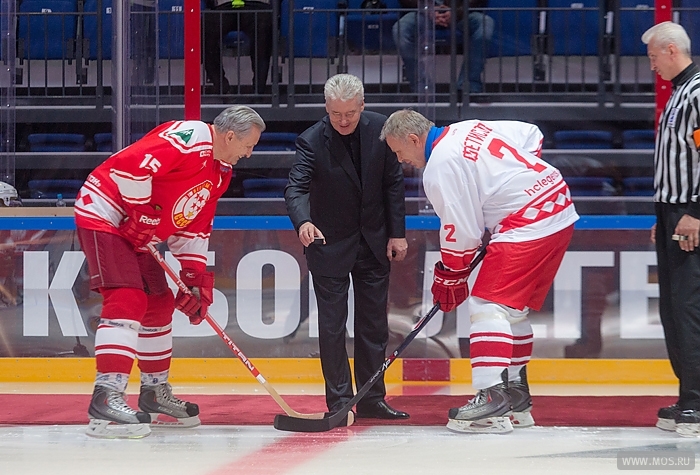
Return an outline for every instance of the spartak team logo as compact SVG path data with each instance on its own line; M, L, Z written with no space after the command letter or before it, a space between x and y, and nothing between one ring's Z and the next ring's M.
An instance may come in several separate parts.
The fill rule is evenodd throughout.
M203 183L195 186L183 194L176 202L174 207L173 222L176 227L182 229L189 225L195 218L207 203L211 195L211 191L214 185L208 180Z

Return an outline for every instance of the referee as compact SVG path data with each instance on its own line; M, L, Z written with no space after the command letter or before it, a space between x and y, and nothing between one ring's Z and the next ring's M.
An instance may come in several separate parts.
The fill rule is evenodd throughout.
M672 82L673 91L660 119L656 136L655 152L654 199L657 220L650 237L656 245L660 299L659 309L669 358L675 374L679 381L679 398L675 405L659 409L657 427L689 437L700 436L700 249L700 203L698 197L700 186L700 127L699 114L700 88L700 68L692 61L690 39L682 26L668 21L653 26L643 34L642 41L646 44L651 67L661 78Z

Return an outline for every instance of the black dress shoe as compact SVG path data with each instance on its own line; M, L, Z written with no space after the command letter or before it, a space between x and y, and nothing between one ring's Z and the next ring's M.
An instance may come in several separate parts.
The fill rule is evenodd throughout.
M395 419L407 419L411 416L405 412L396 410L389 406L386 401L382 400L368 406L357 406L357 418Z

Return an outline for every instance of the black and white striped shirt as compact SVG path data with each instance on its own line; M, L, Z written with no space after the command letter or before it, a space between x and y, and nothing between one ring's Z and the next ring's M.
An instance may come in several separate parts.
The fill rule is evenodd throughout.
M690 204L688 214L700 218L700 204L698 200L700 189L700 154L696 142L700 136L700 116L700 67L693 63L672 80L673 92L661 116L657 132L654 160L655 168L654 184L655 188L654 201L673 204Z

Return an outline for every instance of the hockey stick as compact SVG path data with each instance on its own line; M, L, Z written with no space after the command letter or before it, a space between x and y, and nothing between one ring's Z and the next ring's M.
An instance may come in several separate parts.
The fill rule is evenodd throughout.
M440 309L440 304L436 303L426 315L419 320L413 329L399 346L385 361L376 373L358 390L356 395L337 412L325 418L312 420L296 418L288 415L275 415L274 427L279 430L298 432L323 432L331 430L342 423L352 410L353 406L359 402L394 361L399 356ZM470 273L482 261L486 254L486 247L484 247L469 265Z
M267 391L282 409L291 417L303 419L322 419L325 413L316 413L310 414L300 413L292 409L272 386L267 381L259 372L252 363L235 344L208 312L204 317L207 322L257 380ZM168 264L160 253L152 243L148 243L147 248L166 273L176 284L183 293L191 294L190 290ZM348 425L352 424L351 420Z

